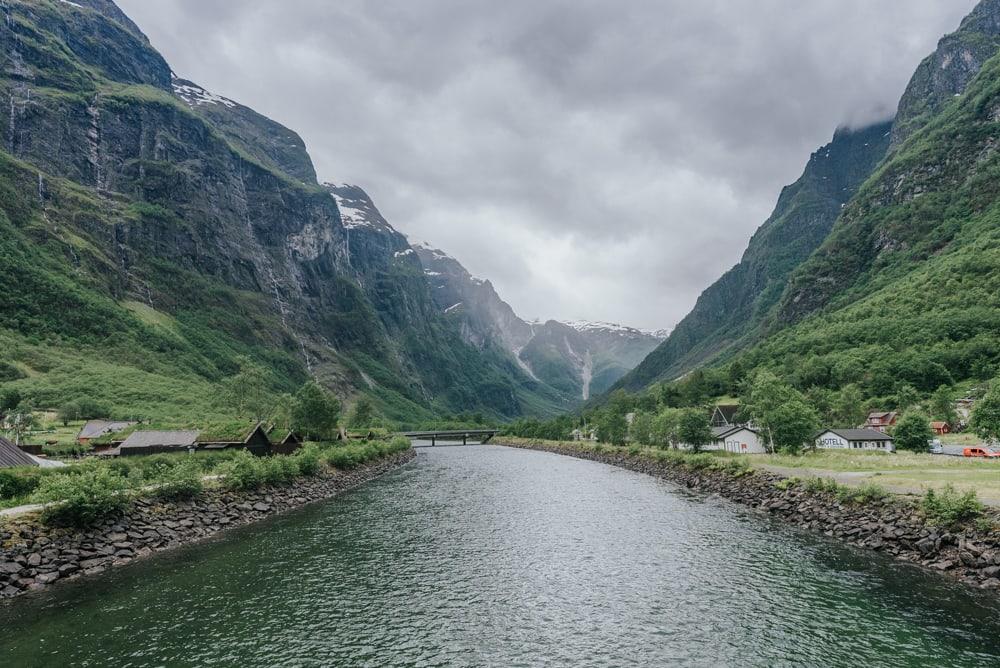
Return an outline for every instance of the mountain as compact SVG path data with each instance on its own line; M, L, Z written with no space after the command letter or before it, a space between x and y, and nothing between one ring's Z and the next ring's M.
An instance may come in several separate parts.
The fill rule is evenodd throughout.
M7 0L1 4L0 150L0 382L44 407L87 395L119 413L163 417L226 415L230 410L217 387L248 361L264 370L269 392L292 392L312 377L346 398L360 392L369 393L388 417L409 421L473 410L501 418L554 410L555 398L503 352L470 344L436 304L422 267L413 250L358 187L320 185L302 139L292 130L175 74L134 23L109 0Z
M806 260L790 271L752 335L734 344L725 357L740 359L742 368L769 367L804 388L836 388L855 383L870 397L887 397L907 384L926 394L943 384L993 378L1000 368L1000 243L1000 152L1000 0L984 0L917 70L902 99L888 152L846 204L829 233ZM668 341L625 382L632 387L682 371L681 356L659 352L675 345L682 354L690 349ZM738 308L740 303L717 301L718 308Z
M801 177L783 190L772 215L754 234L740 262L701 294L691 313L678 324L667 340L617 385L633 391L656 381L673 379L693 368L746 345L764 324L766 315L785 289L789 275L825 240L844 206L883 158L889 146L892 124L887 122L856 130L840 129L835 133L833 141L812 154Z
M637 364L664 339L663 332L647 332L614 324L598 323L526 322L499 296L491 283L473 276L455 259L442 251L421 243L413 247L425 269L437 307L458 326L466 342L479 348L493 346L502 349L530 376L555 392L567 410L590 397L604 392Z

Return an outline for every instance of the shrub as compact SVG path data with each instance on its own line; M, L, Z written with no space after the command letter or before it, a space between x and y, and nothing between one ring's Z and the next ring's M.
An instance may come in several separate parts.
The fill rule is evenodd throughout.
M11 468L7 469L0 469L0 499L12 499L26 496L32 493L39 487L43 475L40 469L32 468Z
M163 476L163 482L155 489L155 496L162 499L171 500L188 500L201 495L204 491L204 485L201 468L196 461L187 461L175 466Z
M266 473L258 458L246 451L239 451L232 459L221 467L220 471L224 478L226 486L233 489L255 489L265 484Z
M936 492L932 489L928 490L921 502L921 508L929 521L934 524L949 526L956 525L980 517L984 511L984 505L978 500L975 490L970 490L964 493L958 493L952 485L948 484L942 489Z
M319 472L320 466L320 452L318 446L311 445L304 448L294 455L297 462L300 473L305 476L314 476Z
M799 478L795 477L781 479L773 484L775 488L781 491L786 491L795 487L802 481Z
M266 484L272 485L287 484L299 476L300 472L297 460L292 457L279 455L265 459L258 460L264 472L264 480Z
M889 492L882 487L876 484L868 482L858 487L839 486L836 493L838 500L844 503L851 503L860 504L880 502L886 500L890 496Z
M83 527L91 525L128 507L131 501L126 480L121 476L107 469L91 469L76 475L45 476L32 498L35 502L52 504L43 511L43 522L68 526Z
M840 490L840 486L834 479L819 477L814 477L805 481L804 488L811 493L824 493L837 494Z

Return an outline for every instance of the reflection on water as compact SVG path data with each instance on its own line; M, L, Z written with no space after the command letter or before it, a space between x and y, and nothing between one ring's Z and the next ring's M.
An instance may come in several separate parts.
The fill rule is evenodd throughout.
M493 446L422 448L415 463L340 499L230 534L225 539L160 557L104 577L62 587L0 610L0 657L10 666L274 666L278 665L457 666L619 666L642 665L753 666L1000 666L1000 606L941 578L778 525L724 501L695 496L662 481L591 462Z

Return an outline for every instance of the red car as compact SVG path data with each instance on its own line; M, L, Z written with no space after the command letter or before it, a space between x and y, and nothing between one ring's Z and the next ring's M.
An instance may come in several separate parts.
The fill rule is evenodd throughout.
M965 457L990 458L1000 458L1000 453L979 447L972 447L968 448L965 448L963 453Z

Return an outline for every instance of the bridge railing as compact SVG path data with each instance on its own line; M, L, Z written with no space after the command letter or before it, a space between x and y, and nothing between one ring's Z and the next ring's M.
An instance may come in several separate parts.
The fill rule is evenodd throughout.
M474 429L470 430L449 430L427 431L404 432L402 435L413 440L431 441L431 447L436 446L438 440L449 441L456 441L461 440L463 445L467 445L470 439L475 440L481 443L487 443L495 436L499 433L499 429Z

